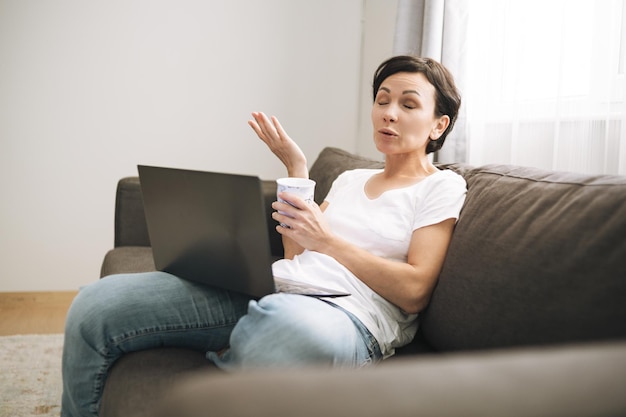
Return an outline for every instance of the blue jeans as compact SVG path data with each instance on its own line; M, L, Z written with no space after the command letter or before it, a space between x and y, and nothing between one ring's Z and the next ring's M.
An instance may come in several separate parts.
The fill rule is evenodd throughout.
M298 295L276 294L266 296L257 302L239 294L193 283L162 272L109 276L83 288L72 304L66 322L62 369L63 381L62 416L97 416L106 378L113 363L125 353L164 346L192 348L209 352L208 356L224 369L245 369L275 366L300 366L314 364L350 367L359 367L380 359L381 355L376 341L360 322L349 313L323 300ZM220 355L213 353L229 348Z

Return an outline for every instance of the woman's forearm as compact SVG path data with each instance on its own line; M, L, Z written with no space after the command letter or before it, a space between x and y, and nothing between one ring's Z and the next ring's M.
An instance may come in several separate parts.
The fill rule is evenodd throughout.
M403 262L382 258L371 253L335 236L328 239L325 245L321 245L317 250L334 258L378 294L408 313L416 313L424 309L427 305L442 267L455 223L454 219L449 219L440 223L422 228L413 232L412 238L407 261Z

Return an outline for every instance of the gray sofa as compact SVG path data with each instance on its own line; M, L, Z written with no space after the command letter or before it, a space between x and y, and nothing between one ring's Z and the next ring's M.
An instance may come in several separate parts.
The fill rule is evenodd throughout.
M114 366L105 387L101 416L324 416L414 416L418 415L509 416L626 416L626 181L626 177L566 173L503 165L477 167L461 164L440 166L463 174L468 184L468 194L430 305L420 316L420 331L413 342L384 363L362 370L306 369L225 374L204 360L204 352L174 348L161 348L124 355ZM104 258L101 275L154 270L137 178L123 178L118 184L115 214L115 246ZM335 177L346 169L383 166L380 162L356 156L335 148L324 148L310 169L310 176L317 181L316 200L320 203ZM280 239L269 216L271 202L276 198L274 181L265 181L264 186L273 254L281 257Z

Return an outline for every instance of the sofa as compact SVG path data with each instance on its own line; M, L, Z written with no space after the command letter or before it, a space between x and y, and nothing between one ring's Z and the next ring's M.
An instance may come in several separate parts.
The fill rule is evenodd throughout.
M626 201L626 177L559 172L507 165L472 166L465 164L439 165L462 175L468 183L468 193L430 304L419 316L420 328L413 342L382 363L361 370L336 370L312 367L227 374L206 361L204 352L166 347L126 354L114 364L104 389L101 416L331 416L611 416L626 415ZM154 270L138 177L120 179L115 200L115 247L105 255L100 276ZM315 198L320 203L337 175L346 169L383 167L382 162L354 155L340 149L325 147L310 168L310 175L317 183ZM263 181L273 257L282 257L281 240L269 215L276 191L274 181Z

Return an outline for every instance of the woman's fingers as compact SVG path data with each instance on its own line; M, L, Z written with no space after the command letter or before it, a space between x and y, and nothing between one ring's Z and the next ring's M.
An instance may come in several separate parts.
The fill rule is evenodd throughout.
M272 115L271 119L261 112L252 112L253 120L249 120L248 123L253 129L257 135L283 163L287 169L289 176L308 177L308 171L306 158L303 152L293 140L289 137L276 117Z

